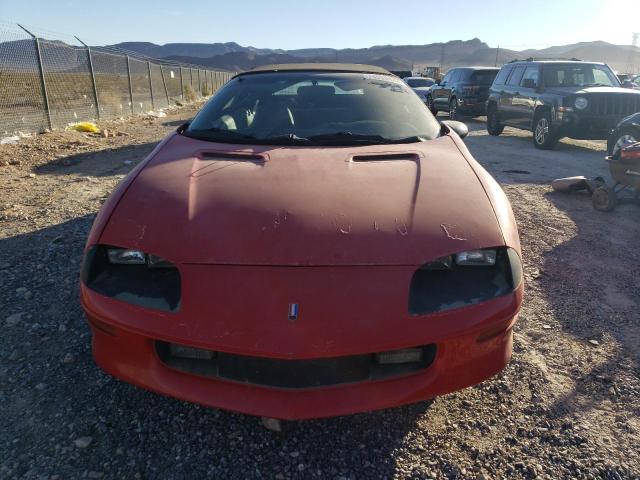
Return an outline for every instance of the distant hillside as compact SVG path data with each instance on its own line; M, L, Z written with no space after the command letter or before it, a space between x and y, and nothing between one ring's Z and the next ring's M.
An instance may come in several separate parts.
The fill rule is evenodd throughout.
M161 45L145 42L125 42L113 46L153 57L170 59L228 70L244 70L259 65L274 63L290 63L303 61L316 62L347 62L375 64L390 69L410 69L419 70L426 65L438 65L442 62L445 69L455 66L472 65L494 65L496 61L496 49L490 47L478 38L464 41L459 40L421 45L380 45L358 49L313 48L288 50L261 49L253 47L244 47L234 42L205 44L176 43ZM505 63L514 59L532 57L548 57L577 58L608 63L614 70L627 71L631 53L635 56L636 69L640 70L640 48L596 41L520 51L498 49L497 65Z

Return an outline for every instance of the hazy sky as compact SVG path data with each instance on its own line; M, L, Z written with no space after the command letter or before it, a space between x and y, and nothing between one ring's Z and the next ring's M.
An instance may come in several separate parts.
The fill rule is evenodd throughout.
M242 45L286 49L316 47L364 47L383 44L420 44L478 37L493 47L499 44L503 47L515 49L538 48L581 41L602 40L619 44L630 44L632 31L640 31L640 0L480 0L476 1L380 0L263 1L251 0L198 1L184 0L99 0L89 1L21 0L0 0L0 19L3 23L20 22L37 29L76 35L94 44L128 41L149 41L157 43L182 42L219 42L234 41Z

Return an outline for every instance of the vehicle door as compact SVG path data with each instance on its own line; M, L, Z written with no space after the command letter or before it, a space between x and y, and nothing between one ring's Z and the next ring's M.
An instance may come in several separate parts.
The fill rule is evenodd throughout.
M433 93L432 97L436 108L441 109L448 106L448 98L447 87L450 83L457 69L452 69L443 77L439 84L433 87Z
M538 87L540 80L539 65L530 65L525 68L519 87L514 93L512 99L513 122L519 126L529 128L532 124Z
M515 94L519 94L520 82L523 76L526 67L521 65L519 66L515 66L505 84L503 92L501 96L500 105L500 116L502 123L509 125L516 126L517 113L514 112L514 106L513 102Z

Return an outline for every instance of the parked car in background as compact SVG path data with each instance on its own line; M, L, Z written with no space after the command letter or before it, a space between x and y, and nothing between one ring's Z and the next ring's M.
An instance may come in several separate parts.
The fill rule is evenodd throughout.
M500 68L491 67L459 67L449 70L443 78L431 87L431 91L427 98L427 103L432 113L436 114L440 111L449 112L449 117L454 120L461 116L480 116L485 114L485 103L487 99L490 87Z
M431 86L435 84L435 80L433 78L425 77L408 77L403 79L408 86L420 97L423 102L427 103L427 98L431 91Z
M505 125L533 131L533 144L540 149L553 149L562 136L577 139L607 139L611 131L621 119L640 110L640 91L622 88L618 79L607 64L590 62L528 59L523 61L515 61L503 66L493 83L487 103L487 129L490 135L500 135Z
M608 143L607 148L609 155L614 155L623 147L634 143L640 141L640 111L623 119L615 128L611 133L608 139Z
M413 72L411 71L393 70L389 72L403 79L409 77L413 76Z

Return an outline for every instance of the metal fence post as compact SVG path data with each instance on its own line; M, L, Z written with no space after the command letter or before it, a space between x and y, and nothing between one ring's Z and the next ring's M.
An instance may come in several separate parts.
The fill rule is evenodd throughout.
M190 86L193 87L193 71L191 67L189 68L190 72Z
M86 48L88 58L88 62L89 70L91 78L95 104L96 108L97 119L100 120L100 108L98 95L96 82L92 60L90 47L77 37L77 36L73 36Z
M202 88L200 74L200 69L198 69L198 86L199 96L202 97Z
M128 80L128 84L130 100L131 113L133 114L134 112L134 104L133 97L132 80L130 66L130 58L127 54L126 59L127 72Z
M155 110L155 106L153 94L153 89L152 82L150 61L147 61L148 72L149 78L149 83L151 102L152 110Z
M184 100L184 93L183 74L183 69L180 65L179 69L180 71L180 80L181 98L183 102Z
M169 97L167 88L166 84L162 65L160 65L160 69L162 81L164 89L167 102L167 106L169 106L170 100L169 102Z
M46 115L49 129L53 128L52 127L52 123L49 100L48 95L46 81L44 73L43 65L40 47L39 39L33 34L25 28L19 24L17 25L33 38L34 42L35 48L39 72L40 76L41 86L44 102L45 110Z

